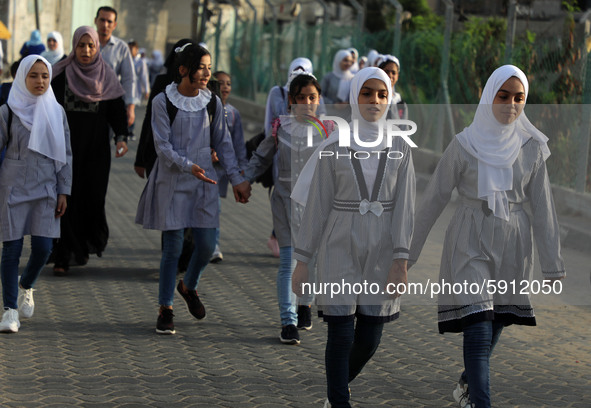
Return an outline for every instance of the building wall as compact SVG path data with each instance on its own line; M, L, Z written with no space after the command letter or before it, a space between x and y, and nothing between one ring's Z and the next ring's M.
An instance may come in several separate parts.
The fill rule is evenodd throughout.
M133 39L150 54L152 50L158 49L166 53L172 44L181 38L191 37L194 22L193 11L193 0L37 0L39 5L40 27L41 34L44 42L49 32L56 30L63 35L66 54L70 52L72 35L76 28L82 25L93 26L97 8L105 5L114 7L118 12L118 23L114 35L126 41ZM5 23L12 35L11 39L3 41L4 61L9 64L20 57L19 52L24 42L30 38L30 32L36 28L34 0L0 0L0 20ZM228 40L233 36L233 29L235 13L233 7L221 4L223 31L220 41L220 55L225 54ZM243 0L239 11L242 19L252 19L252 10ZM265 5L264 0L250 0L257 10L258 19L262 21ZM215 31L216 15L208 23L206 37L212 38ZM220 62L218 69L228 69L229 62ZM210 9L215 8L215 1L209 0Z
M20 50L23 44L30 39L31 32L36 29L35 8L35 4L34 0L0 0L0 19L7 27L12 35L11 39L3 41L4 59L4 63L8 65L20 58ZM72 5L72 0L38 0L39 8L39 28L44 43L48 33L54 31L58 31L63 34L67 52L69 49L69 34L71 25ZM8 73L8 69L4 69L4 73Z
M177 1L149 0L114 0L114 6L119 14L118 25L115 35L126 41L133 39L138 42L140 48L145 48L148 52L148 57L152 50L157 49L164 51L170 24L169 18L170 12L168 3L176 3L190 7L190 0Z

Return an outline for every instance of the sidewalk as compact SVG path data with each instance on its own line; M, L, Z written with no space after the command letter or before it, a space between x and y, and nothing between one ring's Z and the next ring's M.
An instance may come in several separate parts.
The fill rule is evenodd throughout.
M107 206L110 234L109 244L102 258L92 257L86 267L72 267L70 277L56 278L47 266L37 284L35 317L24 321L18 334L0 336L0 406L4 408L185 407L321 407L325 398L324 355L326 327L316 318L311 332L301 332L301 346L283 346L278 339L280 330L275 281L278 263L265 246L272 227L267 191L255 184L250 204L237 204L230 198L222 200L221 242L225 261L207 268L198 287L208 314L202 322L191 317L179 296L175 296L176 336L161 336L154 333L157 314L158 269L160 258L160 234L134 224L136 205L145 182L132 171L137 141L130 143L130 153L122 159L113 159ZM494 406L517 407L589 407L591 399L591 255L565 247L563 252L568 271L563 295L536 297L538 327L507 327L492 359L491 380ZM455 407L451 393L462 369L461 335L437 333L435 299L404 297L400 320L386 326L379 351L359 377L351 385L353 407ZM411 282L437 277L442 239L453 205L448 207L432 232L419 263L410 270Z

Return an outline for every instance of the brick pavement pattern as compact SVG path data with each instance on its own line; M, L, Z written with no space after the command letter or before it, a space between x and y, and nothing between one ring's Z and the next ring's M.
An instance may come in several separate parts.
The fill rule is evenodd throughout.
M316 318L311 332L301 332L301 346L284 346L277 340L280 331L275 281L278 263L265 246L272 226L266 190L256 184L251 202L244 207L230 199L223 200L222 221L223 263L208 266L200 282L199 292L209 315L199 322L189 314L181 298L175 293L176 336L163 336L155 334L160 246L160 232L144 230L133 222L138 199L145 182L137 177L132 168L137 142L131 142L129 155L113 160L107 208L111 237L102 258L93 257L85 267L72 267L69 277L54 277L49 267L45 268L37 284L35 317L24 321L18 334L0 335L0 407L26 408L109 407L321 407L325 398L324 355L326 327ZM587 305L543 306L537 309L538 327L507 327L493 357L491 377L494 407L591 407L591 307ZM462 368L461 335L438 335L435 304L404 304L400 319L386 326L380 349L361 375L351 385L353 407L456 407L451 394ZM438 265L440 250L435 246L425 265ZM429 275L437 277L436 269Z

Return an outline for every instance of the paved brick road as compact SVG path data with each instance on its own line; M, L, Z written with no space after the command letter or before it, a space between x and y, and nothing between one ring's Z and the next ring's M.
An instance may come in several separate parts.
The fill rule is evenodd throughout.
M132 142L129 157L113 161L107 208L112 238L102 258L93 257L87 266L71 268L71 277L57 278L46 267L37 285L35 317L23 323L19 334L0 336L0 407L321 407L326 394L323 366L325 326L315 319L313 331L303 333L301 346L280 345L275 283L278 260L271 256L265 245L271 226L266 191L256 185L250 204L243 206L226 199L223 203L222 236L223 263L209 266L200 282L200 293L209 313L205 321L194 321L177 295L175 312L176 336L155 335L160 237L157 231L145 231L133 223L137 201L144 184L131 170L137 142ZM565 295L536 298L539 326L532 328L508 327L492 359L493 406L502 407L591 407L591 316L589 280L591 256L566 248L564 252L570 276L565 282ZM454 407L451 392L462 368L460 335L438 335L435 303L424 296L405 299L400 320L387 326L379 351L361 376L351 386L354 407ZM440 221L431 236L423 258L411 271L411 282L436 278L445 220Z

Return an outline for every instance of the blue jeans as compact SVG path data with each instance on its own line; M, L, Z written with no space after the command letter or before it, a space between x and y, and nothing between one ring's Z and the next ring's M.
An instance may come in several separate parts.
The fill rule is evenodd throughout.
M0 269L1 279L3 290L3 298L4 308L17 309L18 287L18 276L19 262L22 251L24 238L16 240L3 242L2 255ZM52 251L53 242L52 238L36 236L31 236L31 253L27 264L20 280L20 285L27 290L33 287L42 269L46 263Z
M215 245L214 253L219 253L221 252L219 244L220 236L220 229L219 227L214 230L216 230ZM218 207L219 213L221 216L221 197L218 197Z
M316 276L317 272L316 265L317 256L315 253L308 264L308 282L313 285L316 281ZM315 297L314 291L310 290L309 292L304 293L302 297L297 298L298 305L310 306L314 303Z
M463 331L463 350L465 371L462 374L462 380L468 384L469 393L471 402L478 408L491 408L490 395L490 357L498 341L504 326L502 322L488 321L482 321L465 327Z
M220 233L220 229L216 227L215 232L216 230L215 238L216 242L215 243L214 252L216 253L220 253L221 251L219 244Z
M277 276L277 293L280 316L282 326L291 325L297 325L296 296L292 290L292 277L296 262L293 258L293 247L289 246L280 248L280 259L279 268Z
M172 306L176 281L176 276L178 263L183 247L184 229L177 230L163 231L162 236L162 257L160 265L159 294L159 305ZM195 245L183 280L186 287L190 290L196 290L201 274L209 262L215 247L215 228L193 228L192 230L194 245Z
M328 322L328 335L325 354L325 360L327 383L327 394L331 407L344 408L350 408L348 386L362 370L375 353L380 344L384 323L371 323L358 319L355 327L354 319L342 322Z

